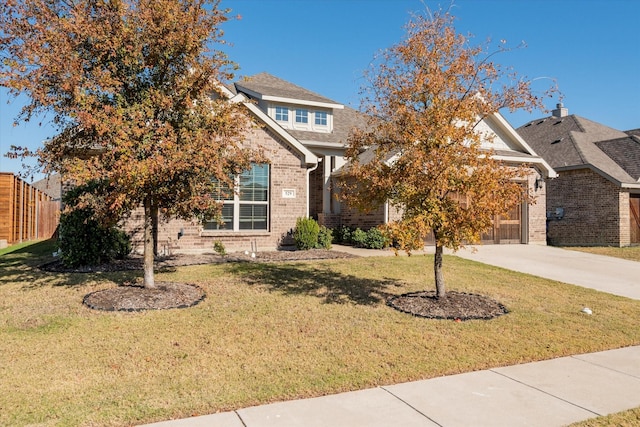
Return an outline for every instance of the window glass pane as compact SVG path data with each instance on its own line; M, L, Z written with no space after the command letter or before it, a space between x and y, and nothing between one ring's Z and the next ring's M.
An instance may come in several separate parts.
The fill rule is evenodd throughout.
M288 107L276 106L276 117L275 117L277 121L288 121Z
M317 111L315 113L315 124L318 125L322 125L326 126L327 124L327 112Z
M259 205L245 204L240 205L239 226L240 230L267 230L267 205L261 204Z
M209 221L205 223L204 228L206 230L233 230L233 229L234 204L224 204L221 211L222 219L223 223L219 223L215 221Z
M240 201L268 201L269 175L269 166L265 164L266 165L253 165L250 170L242 173L240 177Z
M304 109L296 109L296 114L295 119L296 123L308 123L308 110Z
M217 200L228 200L230 201L234 199L233 189L227 184L214 179L213 181L214 185L213 197Z

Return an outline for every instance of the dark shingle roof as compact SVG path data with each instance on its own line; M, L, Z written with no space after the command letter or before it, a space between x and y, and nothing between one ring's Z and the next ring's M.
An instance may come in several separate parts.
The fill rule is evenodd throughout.
M339 103L296 85L276 77L270 74L264 72L253 76L247 77L240 81L235 83L237 91L242 92L251 91L266 96L273 96L292 99L324 103L335 104L339 105Z
M631 138L625 133L600 124L576 115L571 115L563 117L549 117L532 121L517 129L521 137L543 158L555 169L571 168L591 166L617 181L621 183L635 183L639 176L636 170L640 168L629 165L623 166L620 162L623 150L628 150L637 151L637 156L640 156L640 144L632 144L628 143L624 146L615 147L616 142L624 141ZM630 156L628 151L625 155Z
M635 180L640 179L640 137L628 137L619 139L597 142L594 144L613 160Z

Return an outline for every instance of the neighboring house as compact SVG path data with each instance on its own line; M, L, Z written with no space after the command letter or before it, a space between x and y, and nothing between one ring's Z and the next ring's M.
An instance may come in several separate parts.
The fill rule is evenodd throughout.
M623 132L575 115L569 115L567 109L559 103L551 116L532 121L519 128L518 132L530 146L557 171L558 177L547 182L547 198L548 240L549 244L561 246L585 246L602 245L622 247L640 243L640 143L640 130Z
M225 89L230 101L243 103L260 125L247 135L247 144L264 149L269 164L255 166L238 178L239 194L232 199L224 201L223 212L224 226L213 222L202 224L197 221L173 220L158 227L158 248L161 253L200 251L211 251L215 241L221 241L228 250L268 250L292 244L291 235L298 217L313 217L328 228L343 224L362 227L366 229L394 218L387 208L379 215L363 216L341 205L335 197L332 175L346 163L344 156L351 128L367 126L365 117L356 110L266 73L260 74L239 81ZM487 240L493 243L545 243L544 177L554 176L553 170L535 154L499 114L485 120L483 127L497 137L492 144L497 156L511 164L531 164L531 173L525 185L537 196L538 203L516 209L509 218L499 219ZM142 215L138 211L127 223L127 229L133 234L135 246L140 247Z
M61 201L62 189L62 185L61 178L60 174L52 174L32 184L35 188L51 197L53 201Z

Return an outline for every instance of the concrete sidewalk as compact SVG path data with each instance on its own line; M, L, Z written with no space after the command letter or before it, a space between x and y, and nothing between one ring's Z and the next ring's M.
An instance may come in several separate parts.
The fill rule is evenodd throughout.
M640 406L640 346L621 349L474 372L303 400L297 400L241 409L237 411L151 424L147 427L353 427L426 426L497 427L539 426L544 427L562 426L575 422Z
M317 427L460 426L505 426L513 427L524 426L559 427L575 422L640 406L640 345L615 350L586 354L431 379L303 400L297 400L241 409L237 411L150 424L146 427ZM478 246L476 251L467 248L455 254L460 257L501 267L633 298L640 299L640 263L544 246L527 245ZM338 246L337 249L363 256L393 256L393 251L370 251Z

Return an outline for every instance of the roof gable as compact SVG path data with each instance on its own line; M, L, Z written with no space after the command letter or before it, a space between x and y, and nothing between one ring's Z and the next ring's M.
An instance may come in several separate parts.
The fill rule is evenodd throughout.
M299 86L276 77L270 74L264 72L247 78L235 83L235 87L238 92L243 92L253 98L262 100L316 106L338 109L344 108L343 105Z
M266 126L285 141L289 145L301 154L306 164L317 164L318 158L305 147L299 141L286 131L256 105L252 102L242 93L235 93L229 88L221 84L219 87L223 95L229 98L230 102L240 102Z

